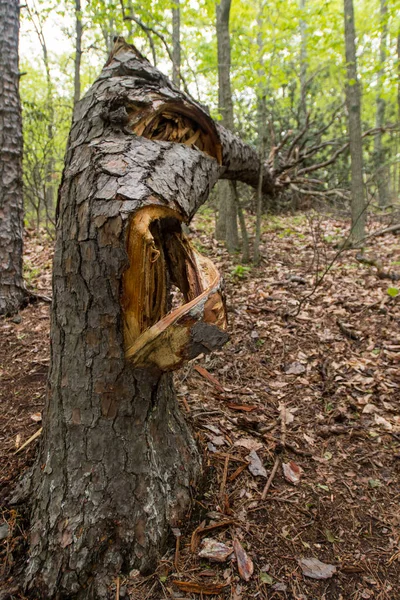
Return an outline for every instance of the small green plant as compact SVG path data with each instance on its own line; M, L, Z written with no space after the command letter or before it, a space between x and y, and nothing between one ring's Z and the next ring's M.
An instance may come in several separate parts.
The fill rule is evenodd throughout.
M240 278L244 278L251 270L250 266L246 266L238 264L231 270L231 274L233 277Z
M38 277L41 271L39 267L34 267L30 262L26 260L24 264L23 271L24 278L26 282L30 285L33 285L33 281Z
M390 287L387 289L387 293L390 297L394 298L398 296L400 292L400 291L398 288L394 287Z

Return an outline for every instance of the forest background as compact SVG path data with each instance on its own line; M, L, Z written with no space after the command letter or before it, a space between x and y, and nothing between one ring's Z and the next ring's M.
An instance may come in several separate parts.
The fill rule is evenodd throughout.
M246 141L256 145L274 169L282 170L283 193L276 198L263 199L262 211L317 206L318 210L332 208L348 213L350 205L350 167L345 100L346 81L353 85L346 72L343 3L339 1L303 0L278 0L273 3L258 0L253 2L233 2L230 13L231 81L235 132ZM44 227L52 233L56 198L74 103L95 79L111 48L115 34L122 34L167 75L173 77L173 61L178 60L179 75L174 79L197 100L209 107L213 119L222 119L221 100L218 96L218 67L215 2L211 0L173 3L164 0L142 2L97 0L68 2L29 0L21 11L21 97L23 106L25 217L28 227ZM358 76L361 83L364 179L368 208L392 206L400 187L399 153L400 135L396 128L400 110L400 29L398 0L361 0L354 3ZM246 186L239 186L240 204L251 212L256 212L256 197Z

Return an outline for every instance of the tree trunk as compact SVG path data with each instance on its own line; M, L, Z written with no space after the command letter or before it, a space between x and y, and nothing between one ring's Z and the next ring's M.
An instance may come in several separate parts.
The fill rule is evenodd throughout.
M218 102L222 125L233 132L234 129L234 119L230 77L231 59L230 37L229 30L229 18L230 14L231 0L221 0L216 6L216 23L217 39L218 61ZM230 185L221 182L218 187L219 207L219 212L216 227L216 235L217 239L224 239L229 252L235 251L238 246L237 208L235 196Z
M180 4L179 0L174 0L172 11L172 39L173 47L172 51L173 63L173 73L172 80L175 85L180 89L181 54L180 35Z
M0 161L0 315L10 315L18 311L26 297L26 293L22 276L23 230L22 156L23 145L21 111L19 93L18 45L19 25L19 4L14 0L0 0Z
M257 39L258 53L258 59L261 66L258 72L259 79L257 93L257 123L258 145L258 150L261 164L264 162L266 139L267 116L266 111L266 94L264 78L265 77L264 68L264 47L262 31L263 29L263 15L265 7L264 3L261 3L257 19L258 31ZM260 177L257 188L256 207L256 219L255 234L253 250L253 263L258 265L260 261L260 252L263 196L263 174L260 170Z
M350 147L351 167L351 187L352 201L351 205L352 229L352 241L356 243L365 237L366 213L366 207L364 191L363 174L362 142L361 123L361 95L360 86L357 75L356 49L355 42L355 30L353 0L344 0L345 47L346 57L347 76L346 91L346 102L348 114L348 127Z
M380 129L384 126L385 114L385 107L386 103L383 94L384 75L386 58L387 38L387 0L381 0L380 5L381 32L380 47L380 55L379 60L380 68L377 77L376 115L376 128ZM378 131L374 139L374 151L375 159L376 179L378 191L379 205L383 207L389 203L389 197L388 178L389 176L388 169L385 164L385 153L382 141L383 135L382 131Z
M81 95L81 80L80 71L81 67L82 47L82 25L81 0L75 0L75 13L76 17L75 32L75 50L74 73L74 107L79 100Z
M299 0L299 7L301 12L300 25L300 92L299 115L299 130L303 128L305 124L307 116L307 100L306 96L307 90L307 37L307 24L304 17L305 16L306 0Z
M170 371L199 354L219 347L227 340L220 276L211 261L197 254L181 231L181 224L191 219L219 177L255 183L259 180L259 163L256 152L221 127L216 127L206 112L176 88L120 37L101 75L75 109L59 195L57 236L53 270L52 349L48 397L45 409L42 442L32 480L32 530L27 586L46 598L106 598L112 577L135 568L150 570L165 545L169 526L178 526L188 510L191 492L200 472L200 460L193 438L178 409ZM168 313L170 283L177 285L185 296L185 304ZM271 185L271 175L265 170L266 191Z

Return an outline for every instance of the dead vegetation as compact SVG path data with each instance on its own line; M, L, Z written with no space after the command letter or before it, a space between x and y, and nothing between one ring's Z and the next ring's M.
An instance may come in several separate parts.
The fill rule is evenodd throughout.
M357 262L356 251L343 252L327 271L347 224L328 218L310 226L310 220L303 216L271 218L265 221L260 268L253 268L234 263L211 236L211 215L205 211L196 221L199 226L192 240L202 253L208 255L225 278L231 340L223 350L197 359L175 374L182 410L193 426L204 455L205 474L202 488L195 492L192 512L180 528L172 531L168 552L160 562L156 573L145 577L134 571L110 583L110 597L156 600L163 598L267 599L277 598L343 600L392 600L400 597L399 569L400 555L399 477L400 457L400 306L396 283L380 278L370 264ZM27 522L23 507L10 506L10 495L18 476L33 462L37 440L16 454L16 450L41 427L40 414L43 403L49 359L48 306L40 303L27 308L16 318L1 321L0 367L2 411L2 521L0 525L5 597L25 598L18 590L18 575L25 569ZM41 294L50 294L50 245L27 238L27 277ZM374 240L371 255L390 272L399 271L400 238L391 232Z

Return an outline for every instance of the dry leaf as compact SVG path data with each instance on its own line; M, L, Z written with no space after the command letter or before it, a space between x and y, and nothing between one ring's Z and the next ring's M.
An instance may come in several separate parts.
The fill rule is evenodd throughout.
M257 476L261 476L267 478L268 475L257 453L253 450L246 458L249 462L248 468L252 475Z
M314 558L308 559L299 559L298 562L302 570L304 576L319 580L331 578L335 574L337 569L334 565L324 563Z
M263 444L253 438L241 438L235 442L233 446L238 446L243 447L249 450L250 451L256 451L262 448Z
M375 423L378 425L382 425L384 429L389 431L393 428L392 424L383 417L376 414L375 415Z
M229 403L226 406L232 410L237 411L250 412L258 409L259 408L258 406L250 405L241 405Z
M198 554L199 557L206 558L212 561L219 562L225 562L229 556L233 553L233 548L212 538L204 538L202 542L202 546L200 551Z
M285 368L285 373L289 375L299 375L305 373L306 369L304 365L298 362L294 362L290 364Z
M36 412L38 413L35 413L30 416L31 420L35 421L36 422L40 422L42 420L42 416L40 412Z
M302 468L293 461L288 462L290 463L282 463L283 472L286 480L294 485L298 485L301 477L304 472Z
M233 546L237 562L239 574L242 579L246 581L249 581L253 574L254 570L254 566L252 561L243 548L239 541L236 538L233 543Z

